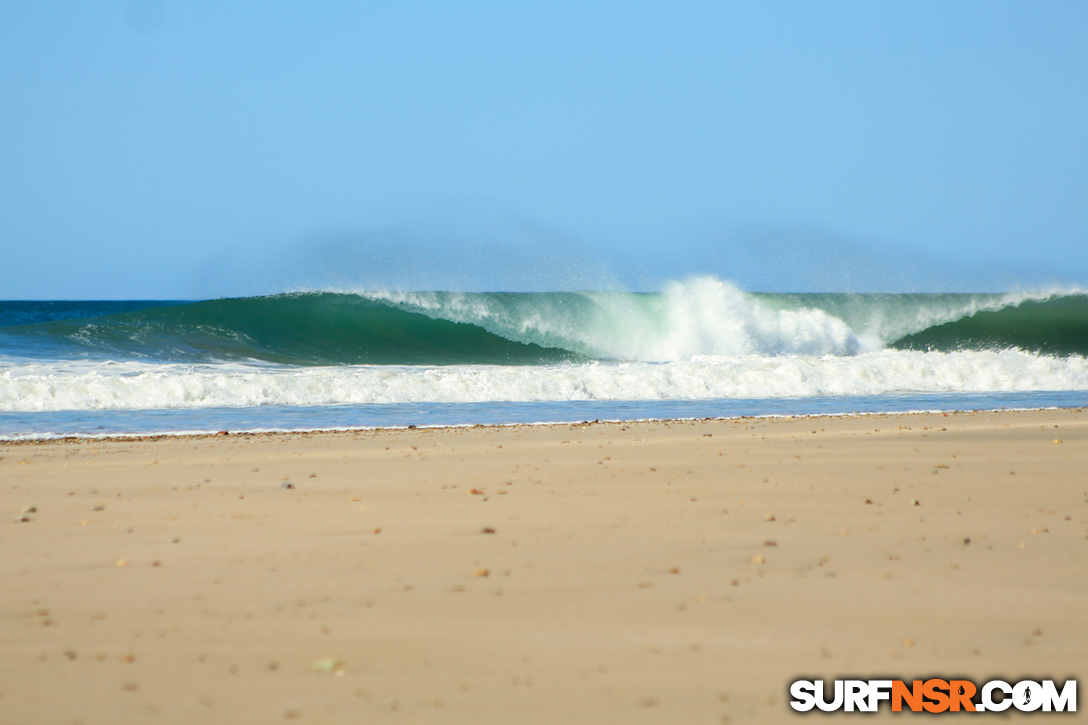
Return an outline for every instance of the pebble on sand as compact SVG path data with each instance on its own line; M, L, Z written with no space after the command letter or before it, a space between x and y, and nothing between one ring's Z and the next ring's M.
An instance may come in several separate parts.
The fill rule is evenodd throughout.
M490 573L489 569L482 567L477 567L472 570L471 575L472 577L483 578L488 577Z
M312 670L317 673L324 674L344 675L345 671L344 663L338 659L329 657L325 657L315 661L312 666Z

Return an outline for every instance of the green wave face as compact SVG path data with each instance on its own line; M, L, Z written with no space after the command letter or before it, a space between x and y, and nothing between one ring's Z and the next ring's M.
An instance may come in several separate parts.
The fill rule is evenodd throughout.
M1088 295L1036 296L949 294L749 294L712 277L672 283L659 293L581 292L531 293L404 292L355 294L319 292L218 300L126 310L103 307L101 316L0 327L0 354L39 359L85 357L190 362L253 360L292 365L442 365L465 364L530 365L596 360L653 362L690 359L700 356L847 356L882 349L953 351L1015 348L1050 355L1088 355Z
M5 333L49 338L59 344L128 355L178 361L199 360L255 360L296 365L360 364L393 365L504 364L509 365L560 362L579 358L568 351L510 340L476 326L434 318L354 295L327 293L305 293L253 298L224 299L136 311L82 320L67 320L6 329Z
M1088 355L1088 295L1076 295L1045 300L1023 302L1018 305L995 310L980 311L970 316L930 327L917 333L904 336L893 343L894 349L948 351L1015 348L1050 355Z

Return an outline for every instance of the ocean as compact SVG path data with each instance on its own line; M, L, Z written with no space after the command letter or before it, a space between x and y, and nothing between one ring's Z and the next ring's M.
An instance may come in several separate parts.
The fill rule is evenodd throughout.
M520 423L1015 408L1088 406L1088 295L1079 290L981 294L769 294L745 292L724 279L698 277L671 283L655 293L595 292L503 293L314 291L207 301L0 301L0 439L72 436Z

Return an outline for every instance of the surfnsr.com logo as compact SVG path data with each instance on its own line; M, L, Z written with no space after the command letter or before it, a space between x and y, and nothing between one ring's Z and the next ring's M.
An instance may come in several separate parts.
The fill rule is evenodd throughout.
M791 706L795 711L806 712L816 709L826 712L876 712L883 702L887 702L893 712L909 711L934 713L955 712L1003 712L1011 707L1023 712L1077 712L1077 681L1070 678L1059 688L1053 680L1024 680L1013 684L1000 680L992 680L979 686L968 680L948 680L938 679L916 680L909 683L902 680L869 680L847 679L834 681L830 692L825 692L824 680L796 680L790 686Z

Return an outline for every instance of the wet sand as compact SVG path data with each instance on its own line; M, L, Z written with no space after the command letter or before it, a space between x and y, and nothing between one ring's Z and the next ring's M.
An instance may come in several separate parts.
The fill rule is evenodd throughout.
M0 444L0 723L639 723L777 722L796 719L787 703L788 683L800 676L1023 678L1088 676L1088 413L1055 411L605 424Z

